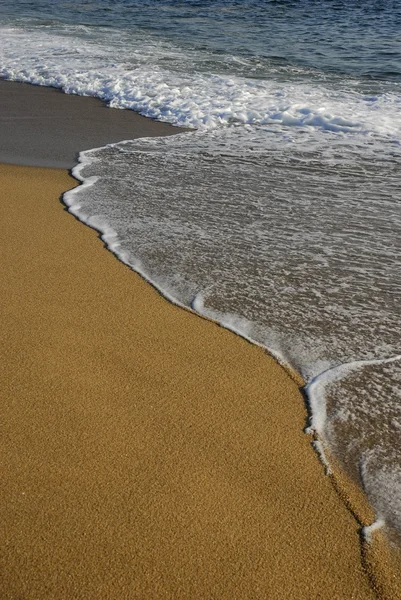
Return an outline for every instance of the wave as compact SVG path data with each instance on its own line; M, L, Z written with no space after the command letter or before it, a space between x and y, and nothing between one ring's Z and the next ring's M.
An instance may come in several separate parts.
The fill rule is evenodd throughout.
M286 79L272 68L264 78L243 77L234 73L228 74L205 72L198 68L196 58L159 41L119 39L118 30L103 40L96 28L96 37L70 30L63 34L45 29L28 29L4 26L1 30L3 53L0 62L0 76L7 79L60 88L68 94L95 96L107 102L110 107L132 109L143 115L184 127L209 129L234 124L282 126L300 128L314 128L347 134L380 135L398 143L401 139L401 107L398 94L391 91L373 94L357 92L357 82L347 79L341 86L338 82L310 77L310 70L306 72L309 79L298 81L293 76Z
M398 423L401 428L400 404L396 393L401 375L399 368L399 255L397 243L399 222L399 157L387 152L386 144L353 144L332 132L328 145L318 136L299 139L282 131L282 136L264 128L234 128L128 141L80 154L81 164L72 172L84 184L64 197L71 211L86 223L100 231L106 244L118 257L156 286L169 300L192 309L268 349L280 361L299 371L308 382L307 392L313 416L310 426L356 470L380 515L401 531L401 514L373 490L374 472L389 491L401 488L396 466L401 463ZM391 478L386 478L385 455L393 466ZM372 448L378 453L373 461Z

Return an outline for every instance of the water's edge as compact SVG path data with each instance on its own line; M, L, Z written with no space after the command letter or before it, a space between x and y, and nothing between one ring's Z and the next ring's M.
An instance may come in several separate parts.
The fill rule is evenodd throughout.
M164 298L176 306L228 330L244 339L248 342L259 347L276 362L297 385L303 398L307 413L307 423L303 432L310 438L312 447L324 469L324 474L329 477L338 497L357 523L359 530L362 566L371 584L373 591L380 590L380 598L393 599L392 582L383 581L380 561L370 559L378 554L388 553L387 546L389 541L385 534L385 522L381 517L376 515L360 482L352 481L331 451L324 437L325 405L323 390L327 380L341 375L342 371L352 369L353 365L341 365L337 368L324 371L307 384L303 378L280 354L248 336L235 326L202 313L196 297L189 307L176 299L148 276L139 263L135 265L128 259L128 255L121 248L117 232L99 219L85 214L76 198L77 193L84 188L94 185L97 181L97 177L84 178L80 173L90 161L86 156L86 152L80 152L79 161L70 173L80 184L65 192L62 197L62 201L70 213L78 220L98 232L105 248L111 252L123 263L150 285ZM398 356L387 359L388 363L399 358ZM370 514L366 512L366 503L371 509Z

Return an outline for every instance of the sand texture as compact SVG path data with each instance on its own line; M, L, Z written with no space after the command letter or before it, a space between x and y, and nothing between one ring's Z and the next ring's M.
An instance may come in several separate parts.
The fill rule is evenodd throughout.
M93 231L76 221L63 207L57 197L75 184L66 171L1 165L1 235L1 441L0 596L1 600L258 599L371 599L376 597L361 557L359 525L321 466L303 429L306 417L303 400L294 381L265 352L213 323L169 304L151 287L108 252ZM375 570L384 567L380 550L369 558ZM371 519L371 511L362 499L362 511Z

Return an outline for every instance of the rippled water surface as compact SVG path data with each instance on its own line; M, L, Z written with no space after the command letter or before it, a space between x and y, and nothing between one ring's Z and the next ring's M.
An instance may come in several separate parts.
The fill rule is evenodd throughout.
M171 297L219 320L266 346L302 373L307 380L314 415L313 426L333 448L351 474L362 481L379 515L401 531L401 369L400 271L401 215L401 3L394 1L276 0L252 2L226 1L156 1L109 0L38 2L0 0L0 77L62 88L66 92L100 97L114 107L136 110L147 116L198 130L184 135L124 143L84 153L78 176L91 184L66 197L75 213L106 232L109 245L122 259L143 272Z
M124 29L125 35L142 33L152 37L153 41L170 42L187 51L203 51L209 54L209 65L205 65L207 73L211 67L231 55L250 61L255 71L261 76L269 73L269 63L300 65L320 70L381 78L386 76L401 80L401 52L400 48L401 6L397 0L324 0L204 0L159 1L151 0L90 0L86 1L76 0L52 2L48 0L13 2L9 0L0 0L0 12L5 20L18 18L25 24L31 21L33 25L56 29L61 24ZM236 65L231 71L237 72Z

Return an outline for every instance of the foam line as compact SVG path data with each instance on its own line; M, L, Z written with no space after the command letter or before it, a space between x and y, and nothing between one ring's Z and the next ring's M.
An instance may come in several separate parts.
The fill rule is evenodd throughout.
M362 530L362 534L364 541L370 544L373 540L373 536L374 532L384 527L385 523L384 519L380 518L377 518L371 525L363 527Z
M389 358L366 360L356 361L342 364L324 371L315 377L305 386L304 390L307 397L310 410L310 422L306 432L311 434L316 433L319 437L324 438L324 430L327 417L327 412L325 396L325 390L326 386L341 379L350 373L360 368L377 365L391 363L401 359L401 354Z
M265 350L275 358L282 365L288 364L284 357L278 352L253 339L237 326L229 320L229 316L220 317L204 310L203 295L199 292L189 305L183 303L169 293L155 281L151 279L142 266L139 260L132 261L126 252L122 251L117 232L104 221L95 217L91 217L84 213L80 204L76 199L77 194L85 187L91 187L98 181L98 177L89 177L85 179L81 174L83 169L92 162L88 155L104 148L94 148L87 151L82 151L79 155L79 163L72 169L71 174L82 184L64 193L63 200L69 211L83 223L99 232L100 237L110 251L120 260L154 287L162 296L175 305L200 315L213 321L243 338L247 341ZM123 144L130 140L118 143ZM142 141L148 139L141 137ZM114 146L112 144L103 147ZM154 138L149 138L153 142Z

